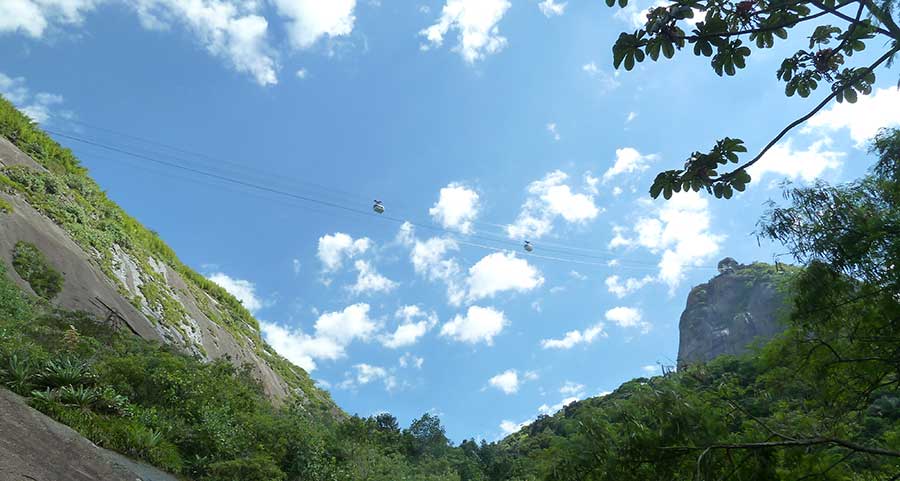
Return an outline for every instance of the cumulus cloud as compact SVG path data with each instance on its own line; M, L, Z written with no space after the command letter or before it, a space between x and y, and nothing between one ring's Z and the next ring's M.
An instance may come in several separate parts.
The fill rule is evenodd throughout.
M382 340L382 344L389 348L395 349L408 346L415 344L418 340L426 334L428 330L434 327L438 321L436 313L423 311L419 306L413 305L407 305L399 308L395 315L401 321L394 332L386 336Z
M21 33L34 38L41 38L49 28L57 24L66 25L78 25L82 23L85 15L95 9L101 2L97 0L9 0L0 2L0 34L7 33Z
M644 321L642 313L639 309L628 307L619 306L606 311L605 318L622 328L640 328L643 333L649 332L651 326L648 322Z
M492 377L489 381L489 384L493 387L509 395L518 392L520 385L520 380L517 371L511 369Z
M569 331L561 339L545 339L540 342L543 349L570 349L580 344L589 344L602 337L608 337L604 330L604 323L598 323L582 331L576 330Z
M447 294L449 302L454 305L459 305L465 297L465 289L461 279L462 275L462 270L455 258L451 257L451 253L459 250L458 244L454 240L449 238L435 237L422 241L416 238L412 225L407 222L402 225L397 237L399 242L404 245L410 247L410 259L416 273L433 282L437 281L442 282L447 286Z
M622 281L618 275L614 275L606 278L605 283L609 292L615 295L619 298L623 298L629 294L635 292L654 280L653 276L646 276L640 279L634 278L629 278Z
M458 43L454 50L460 53L467 63L474 63L488 55L496 53L503 49L507 43L507 39L500 35L498 24L512 4L507 0L447 0L442 10L441 16L436 23L421 31L420 35L426 38L428 44L423 44L422 49L426 50L432 47L442 47L445 37L452 29L458 33Z
M277 66L274 53L268 43L268 21L258 12L260 5L256 2L245 2L230 0L132 0L131 4L136 11L143 26L148 29L163 30L175 23L182 24L190 30L200 44L212 55L226 60L238 72L249 74L262 86L277 84Z
M71 117L72 113L67 111L55 112L64 101L63 96L44 92L32 92L23 77L9 77L0 71L0 93L8 100L35 122L43 124L48 122L52 116L58 114L64 117Z
M354 10L356 6L356 0L272 0L279 14L288 19L286 27L292 45L296 48L304 49L310 47L323 37L337 37L349 35L353 30L355 21Z
M860 96L857 102L853 104L846 102L833 104L829 109L822 111L808 121L803 131L807 133L820 130L836 131L842 129L849 129L850 136L858 147L863 147L877 132L880 128L900 126L900 90L893 87L875 89L871 95L865 96Z
M748 172L756 182L771 174L793 180L801 179L806 182L812 181L819 177L827 170L839 169L843 163L844 153L827 150L833 141L829 139L821 139L812 143L806 150L796 150L793 145L793 139L789 139L784 142L776 145L771 149L755 164L748 168Z
M532 423L534 419L531 419L518 423L508 420L502 420L499 426L501 432L501 436L504 437L519 431L524 427Z
M395 389L398 384L396 378L385 368L364 363L353 365L353 372L347 372L344 380L337 387L341 389L354 389L360 386L366 385L372 382L382 380L386 390L391 391Z
M397 283L378 273L374 267L369 262L362 260L357 260L354 265L358 273L356 283L348 287L351 292L355 294L386 293L391 291L397 287Z
M564 14L565 9L567 5L567 2L557 3L553 0L542 0L538 5L542 13L548 18L555 16L559 16Z
M604 173L603 178L604 182L608 181L617 175L640 172L647 170L649 162L658 159L655 154L643 155L636 149L629 147L616 149L616 158L614 164Z
M653 374L657 373L659 369L659 365L646 365L641 368L644 372L645 372L649 374Z
M536 239L548 234L553 229L553 223L558 217L569 223L583 224L596 218L602 210L595 205L593 194L575 193L567 183L568 175L558 170L548 173L543 179L532 182L527 189L529 196L523 205L515 223L507 226L506 230L509 237L519 239L525 238Z
M309 335L298 329L290 329L273 323L261 322L261 330L267 341L279 354L308 371L316 369L316 362L322 360L334 360L342 358L346 355L346 348L355 340L369 341L378 329L377 323L369 317L370 305L361 303L346 307L343 311L327 312L319 316L314 326L314 335Z
M479 209L479 196L477 192L459 183L451 183L440 190L439 199L429 211L430 216L445 228L453 229L465 234L472 233L472 223L478 215Z
M411 367L415 367L417 369L421 369L424 363L424 358L415 356L410 353L406 353L398 359L398 363L401 368Z
M344 259L352 258L364 253L371 247L371 241L367 238L354 239L350 236L344 233L339 232L332 235L326 235L319 238L317 256L323 265L323 269L327 272L333 272L337 270L342 266Z
M689 191L675 194L669 201L655 203L649 206L654 215L639 217L631 230L635 237L627 237L628 229L620 226L614 227L615 236L608 246L612 248L641 246L652 253L660 255L658 279L666 283L673 289L683 280L685 269L694 266L698 266L717 255L725 237L711 232L711 215L707 198L696 192Z
M565 395L575 396L584 394L585 386L571 381L566 381L564 385L559 389L560 394Z
M636 118L638 114L637 113L633 111L628 113L625 123L629 123L636 119Z
M256 294L255 286L251 281L233 278L223 273L214 273L206 277L224 289L230 294L239 300L246 309L252 313L254 313L263 307L263 303Z
M539 271L524 259L519 258L513 253L496 252L485 256L469 269L469 276L466 282L468 288L467 299L471 301L492 297L499 292L508 291L526 292L542 285L544 280Z
M502 311L496 310L490 307L470 306L465 316L457 314L452 320L444 324L441 329L441 335L458 341L472 344L483 343L492 346L494 337L500 334L503 329L509 322Z

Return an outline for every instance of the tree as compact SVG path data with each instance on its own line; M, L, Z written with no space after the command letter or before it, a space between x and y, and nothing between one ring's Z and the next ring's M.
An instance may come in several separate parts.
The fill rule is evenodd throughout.
M422 417L413 421L410 426L404 433L409 435L412 454L418 457L425 455L437 456L443 453L445 449L449 446L449 439L446 437L445 430L437 416L425 412Z
M658 173L650 189L651 196L669 199L674 192L703 189L719 198L730 198L735 190L743 191L751 179L746 171L791 130L809 119L832 101L854 103L860 94L869 95L876 78L875 70L889 64L900 49L900 27L896 18L900 3L895 0L676 0L672 4L650 8L645 25L633 33L622 32L613 46L613 65L628 70L646 59L672 58L676 53L690 46L695 56L711 57L711 66L718 76L731 76L746 66L746 60L753 50L772 48L778 40L787 40L790 29L815 22L808 46L785 58L777 72L777 78L785 83L785 95L808 97L822 84L830 86L830 92L811 110L785 127L751 159L741 162L740 155L748 150L740 138L723 138L707 153L696 151L689 156L683 168ZM849 65L852 56L864 51L870 44L880 48L877 59L867 65ZM627 7L629 0L605 0L609 6ZM703 14L703 20L692 25L686 21ZM739 165L724 173L731 163Z

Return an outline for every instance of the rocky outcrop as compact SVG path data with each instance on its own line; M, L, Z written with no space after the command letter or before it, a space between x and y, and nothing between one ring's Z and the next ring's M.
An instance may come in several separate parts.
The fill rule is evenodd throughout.
M748 346L757 341L769 340L783 329L781 320L787 306L786 282L795 268L758 263L743 266L729 257L719 262L719 274L708 282L694 287L688 297L686 307L680 318L678 366L711 360L723 354L739 355L748 351Z
M0 460L0 481L53 481L60 480L83 481L178 481L176 477L147 465L130 460L116 453L98 447L70 428L55 421L28 406L22 398L0 387Z

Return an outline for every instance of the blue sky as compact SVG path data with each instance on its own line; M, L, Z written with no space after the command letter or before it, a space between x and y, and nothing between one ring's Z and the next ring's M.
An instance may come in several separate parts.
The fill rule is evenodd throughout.
M0 4L0 91L49 129L139 153L142 159L63 138L112 198L175 248L182 260L237 294L262 322L267 340L323 384L345 410L363 415L389 410L405 423L427 411L440 414L452 438L497 438L505 431L572 400L609 391L630 378L656 373L656 363L675 364L678 319L690 287L711 278L719 258L769 261L781 250L751 235L767 199L780 199L778 181L846 180L858 177L870 164L864 141L881 126L900 124L900 94L893 88L896 72L884 73L873 98L827 110L782 142L757 167L750 190L731 202L685 194L668 203L650 200L645 193L656 171L681 165L686 156L725 135L743 137L752 152L816 102L784 97L773 72L800 38L750 57L749 68L734 78L717 78L705 60L687 56L617 73L611 68L611 45L649 3L619 12L596 2L450 0L410 2L282 0L258 1L218 0L17 0ZM229 183L150 162L147 156L344 207L337 208ZM385 201L385 216L370 212L373 199ZM526 238L536 247L530 255L519 247Z

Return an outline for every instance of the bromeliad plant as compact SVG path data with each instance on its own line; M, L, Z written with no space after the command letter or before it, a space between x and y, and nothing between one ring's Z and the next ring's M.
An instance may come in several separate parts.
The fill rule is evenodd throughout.
M778 40L786 40L791 29L812 22L818 23L809 36L808 46L785 58L776 74L785 84L785 95L806 98L822 85L828 86L830 91L814 108L785 127L754 158L741 163L739 155L748 151L741 139L725 138L718 141L709 153L695 152L690 155L683 168L661 172L655 179L650 190L651 196L669 199L675 192L704 190L720 198L731 198L735 191L743 191L751 179L746 169L758 161L791 130L809 119L832 101L854 103L860 95L869 95L876 80L876 70L883 65L889 65L900 49L900 27L896 19L900 6L899 0L676 0L670 4L651 8L646 12L646 24L633 33L622 32L613 48L613 65L630 70L645 59L673 58L677 51L688 49L695 55L710 58L710 65L718 76L732 76L745 67L753 50L772 48ZM880 49L872 63L851 65L852 57L866 50L870 45ZM630 0L605 0L608 6L627 7ZM687 21L701 17L695 24Z

